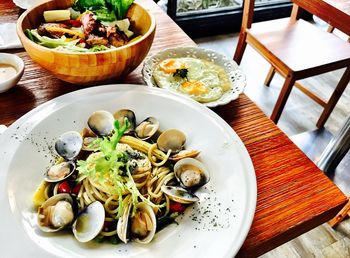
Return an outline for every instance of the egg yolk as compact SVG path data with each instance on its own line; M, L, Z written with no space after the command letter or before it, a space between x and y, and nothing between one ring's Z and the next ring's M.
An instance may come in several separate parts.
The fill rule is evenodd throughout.
M160 64L160 69L166 73L175 73L177 69L182 69L186 68L186 65L182 63L175 59L168 59L164 61Z
M186 92L193 95L200 95L204 94L208 92L208 90L202 82L198 81L185 81L181 86L184 90Z

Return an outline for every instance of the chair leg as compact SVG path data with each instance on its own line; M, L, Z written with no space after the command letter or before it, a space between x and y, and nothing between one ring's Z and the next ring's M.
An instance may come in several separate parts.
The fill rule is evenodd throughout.
M350 80L350 67L347 67L337 86L332 94L323 111L316 125L319 128L323 127L338 101L349 82Z
M266 86L270 86L270 84L275 74L275 70L273 66L271 66L264 82L265 87Z
M233 60L239 65L241 62L246 46L247 45L246 40L247 35L246 32L242 32L241 30L238 42L234 55Z
M280 117L282 113L284 107L286 103L292 89L295 82L295 79L293 75L288 75L285 80L284 84L282 88L276 103L271 116L271 120L277 124Z
M331 25L329 25L327 29L327 32L332 33L333 33L333 32L335 28Z

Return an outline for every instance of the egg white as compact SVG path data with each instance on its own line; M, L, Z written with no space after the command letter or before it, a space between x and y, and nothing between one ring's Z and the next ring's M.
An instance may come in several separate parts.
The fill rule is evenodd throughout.
M176 76L171 72L165 72L160 62L156 67L153 73L153 77L156 83L159 87L164 88L184 94L189 96L197 101L204 103L214 101L220 98L227 90L231 89L231 83L227 74L223 68L211 62L200 59L188 57L176 58L176 68L181 62L181 67L188 69L187 78L183 78ZM182 87L182 84L187 81L197 81L201 83L206 92L201 92L196 94L192 94ZM162 62L166 62L171 59L167 59Z

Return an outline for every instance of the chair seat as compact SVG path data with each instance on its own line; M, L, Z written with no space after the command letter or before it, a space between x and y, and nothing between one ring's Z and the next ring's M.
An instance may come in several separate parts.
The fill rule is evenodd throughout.
M261 44L256 50L263 51L271 53L277 58L276 62L282 62L291 70L295 72L311 69L331 64L336 65L332 68L336 70L339 63L342 67L350 65L350 44L342 40L333 34L322 30L311 24L303 20L298 20L294 23L291 23L289 18L283 18L264 22L254 23L251 28L247 32L247 42L250 36Z

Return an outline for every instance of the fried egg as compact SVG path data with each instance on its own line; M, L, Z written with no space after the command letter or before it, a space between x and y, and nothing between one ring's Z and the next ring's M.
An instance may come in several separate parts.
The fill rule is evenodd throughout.
M200 59L188 57L182 58L171 58L161 61L156 67L153 73L153 77L156 83L159 87L164 88L187 95L199 102L205 103L217 100L227 91L232 87L229 77L222 67L208 61Z

